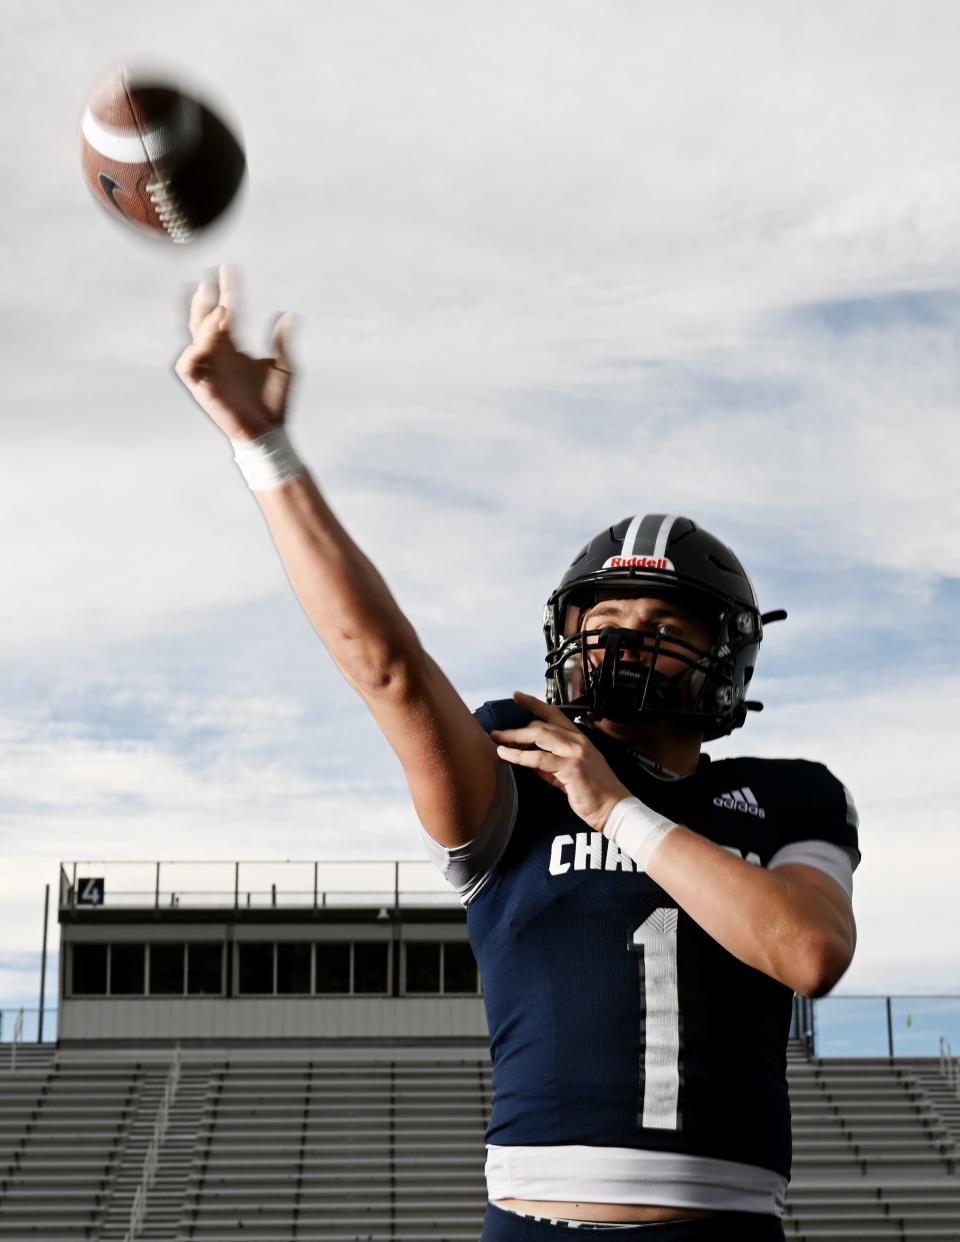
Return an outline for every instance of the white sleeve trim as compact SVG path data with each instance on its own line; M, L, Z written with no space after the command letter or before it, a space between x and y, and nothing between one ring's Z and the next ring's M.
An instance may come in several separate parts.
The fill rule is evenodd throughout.
M786 845L774 854L767 864L768 871L788 863L799 863L817 868L835 880L852 901L852 875L859 862L858 852L823 840L806 840Z
M496 762L497 780L493 801L487 816L477 833L470 841L460 846L449 848L440 844L420 825L421 839L429 856L444 877L456 891L462 906L466 907L476 896L499 862L511 837L517 814L517 792L515 778L510 764L498 758Z

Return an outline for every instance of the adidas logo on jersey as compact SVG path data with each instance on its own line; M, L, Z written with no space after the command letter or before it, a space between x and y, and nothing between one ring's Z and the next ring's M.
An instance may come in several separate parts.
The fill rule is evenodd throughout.
M719 795L713 799L714 805L723 809L734 810L753 815L761 819L765 818L765 811L759 805L755 796L748 786L743 788Z

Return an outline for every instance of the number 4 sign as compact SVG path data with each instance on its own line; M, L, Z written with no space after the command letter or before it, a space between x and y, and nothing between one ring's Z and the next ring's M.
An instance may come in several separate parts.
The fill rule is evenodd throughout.
M87 878L79 878L77 882L77 904L86 905L96 905L103 904L104 898L104 877Z

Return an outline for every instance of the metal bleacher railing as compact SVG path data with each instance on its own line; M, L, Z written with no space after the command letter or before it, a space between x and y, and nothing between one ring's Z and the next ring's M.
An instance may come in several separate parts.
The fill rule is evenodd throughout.
M17 1048L27 1045L50 1044L57 1042L57 1010L48 1008L43 1011L43 1021L41 1025L39 1008L16 1007L0 1008L0 1046L10 1045L10 1056L8 1060L5 1053L0 1063L0 1067L7 1066L13 1070L16 1065Z
M946 1078L949 1085L960 1101L960 1059L953 1056L950 1041L941 1036L940 1041L940 1054L939 1058L941 1074Z
M159 1162L160 1149L166 1136L172 1107L180 1080L182 1065L180 1042L175 1045L174 1053L154 1123L152 1138L145 1156L139 1184L133 1199L128 1230L123 1242L133 1242L142 1232L150 1190L154 1182Z
M18 1012L15 1020L12 1040L11 1045L11 1052L10 1067L12 1071L16 1068L16 1055L18 1043L22 1042L23 1032L24 1013L22 1007Z

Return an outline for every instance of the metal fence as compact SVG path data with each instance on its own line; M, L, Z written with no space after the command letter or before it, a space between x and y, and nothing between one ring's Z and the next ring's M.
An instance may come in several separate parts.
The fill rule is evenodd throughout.
M425 858L396 860L256 861L113 861L79 860L60 864L59 910L81 911L100 907L138 909L203 909L278 908L313 910L329 907L362 906L394 907L419 905L458 905L457 896L432 863Z
M845 996L841 995L804 1003L803 998L796 998L791 1037L805 1039L813 1055L821 1057L908 1056L934 1057L940 1055L942 1039L955 1047L960 1047L960 995ZM58 1036L58 1010L46 1008L41 1028L39 1008L0 1007L0 1045L54 1043Z
M840 995L823 997L813 1003L813 1045L816 1055L822 1057L934 1057L940 1055L940 1040L945 1039L960 1047L960 994L953 995Z
M942 1054L942 1041L955 1048L960 1048L960 995L840 996L810 1001L796 996L790 1034L792 1038L804 1039L812 1054L821 1057L894 1057L907 1056L936 1057ZM0 1045L55 1043L58 1036L58 1012L56 1008L45 1008L41 1025L39 1008L0 1007Z

